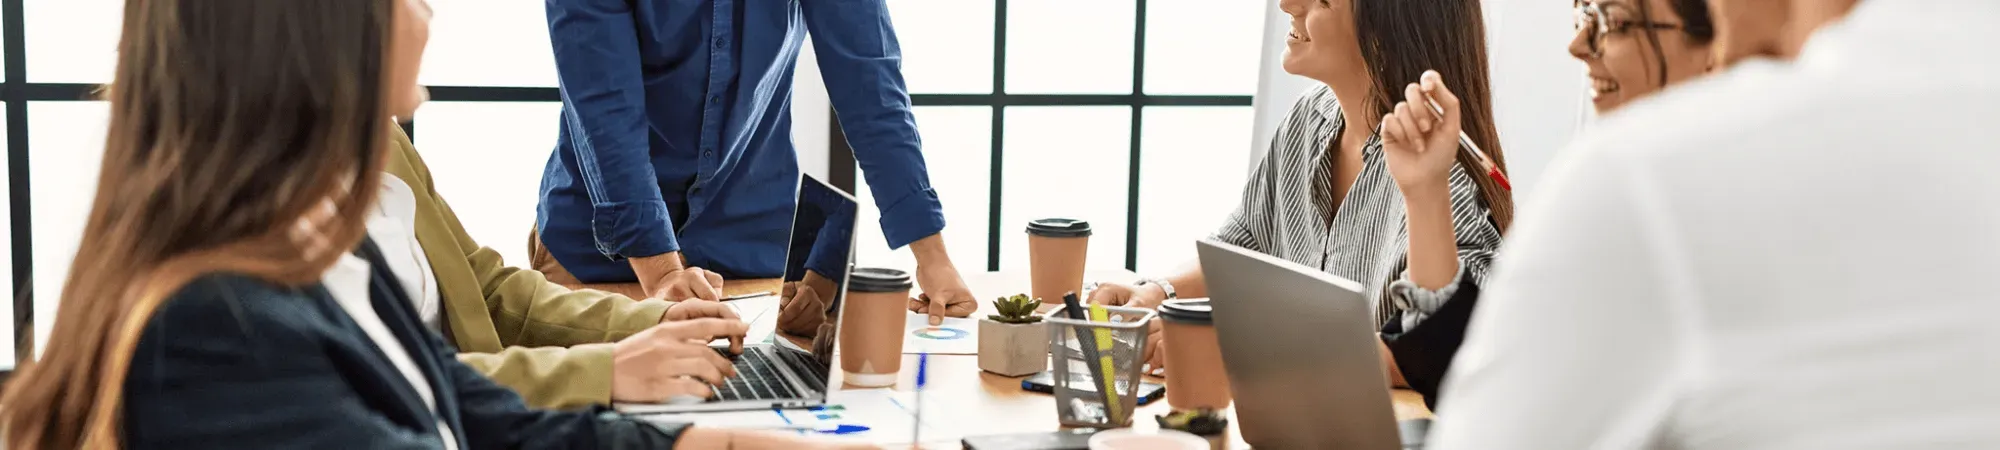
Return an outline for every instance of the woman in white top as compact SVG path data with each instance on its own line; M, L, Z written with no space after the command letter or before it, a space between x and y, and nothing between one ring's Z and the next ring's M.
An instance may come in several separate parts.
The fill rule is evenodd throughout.
M75 263L71 267L47 353L12 380L0 402L0 433L10 449L233 447L237 448L491 449L512 448L814 448L824 445L795 437L647 422L599 409L563 412L527 409L519 397L456 360L453 349L427 329L375 243L362 243L383 175L391 117L409 117L425 96L415 80L431 14L423 0L135 0L127 1L115 80L107 94L112 112L99 184ZM655 328L681 342L743 336L746 324L703 318ZM728 363L704 344L690 343L673 349L676 356L698 364Z
M1724 59L1755 58L1632 106L1605 120L1565 151L1532 210L1522 216L1467 336L1429 443L1435 449L1991 449L2000 447L2000 303L1988 282L2000 271L2000 181L1991 175L2000 158L1989 128L2000 121L1999 3L1988 0L1714 0Z

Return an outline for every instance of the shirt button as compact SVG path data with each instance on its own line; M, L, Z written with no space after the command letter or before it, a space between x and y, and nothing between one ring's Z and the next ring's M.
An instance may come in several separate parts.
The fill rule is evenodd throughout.
M713 153L712 149L703 149L702 152L702 156L707 157L712 157Z
M715 95L717 96L713 96L708 100L712 103L716 103L718 104L723 101L723 97L719 95Z
M726 41L722 38L715 38L713 41L713 47L716 49L723 49L726 45Z

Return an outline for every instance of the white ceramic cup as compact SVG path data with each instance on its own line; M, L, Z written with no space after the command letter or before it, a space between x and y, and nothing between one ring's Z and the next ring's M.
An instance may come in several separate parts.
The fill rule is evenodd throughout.
M1107 430L1097 433L1088 440L1088 449L1095 450L1208 450L1212 447L1209 441L1191 433L1174 430L1164 430L1137 431L1127 428Z

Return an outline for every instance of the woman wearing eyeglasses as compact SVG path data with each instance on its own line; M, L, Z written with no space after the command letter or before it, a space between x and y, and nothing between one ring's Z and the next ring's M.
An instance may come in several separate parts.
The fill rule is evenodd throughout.
M1628 103L1659 91L1667 86L1707 73L1713 65L1712 46L1714 35L1706 0L1588 0L1575 2L1576 34L1569 47L1570 53L1588 68L1594 109L1601 114L1608 113Z

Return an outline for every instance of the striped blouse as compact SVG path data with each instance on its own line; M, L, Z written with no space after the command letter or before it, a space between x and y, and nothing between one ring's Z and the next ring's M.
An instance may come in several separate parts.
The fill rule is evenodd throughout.
M1364 145L1364 165L1342 204L1332 200L1332 143L1344 125L1338 102L1330 90L1323 84L1300 98L1280 125L1267 154L1258 165L1244 189L1240 205L1213 236L1216 240L1262 252L1362 283L1375 311L1378 328L1401 314L1403 330L1410 330L1444 304L1463 280L1455 279L1440 290L1424 290L1406 278L1407 230L1404 200L1385 162L1378 133ZM1473 180L1462 167L1454 166L1449 177L1454 225L1461 268L1459 278L1470 276L1475 284L1484 280L1501 237Z

